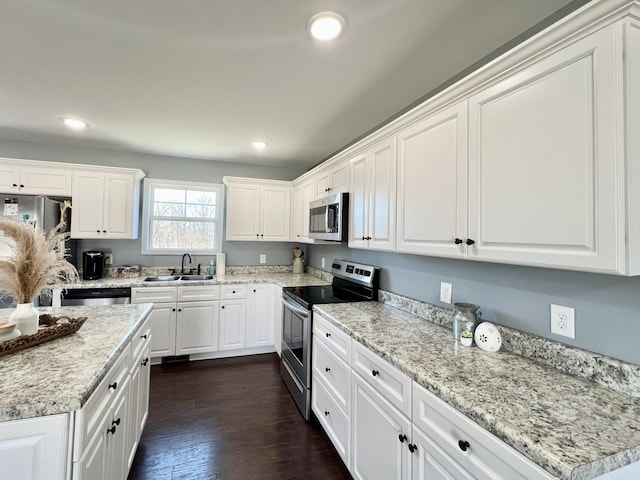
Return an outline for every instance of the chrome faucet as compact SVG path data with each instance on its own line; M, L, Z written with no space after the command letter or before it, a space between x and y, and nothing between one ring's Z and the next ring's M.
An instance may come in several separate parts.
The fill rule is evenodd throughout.
M186 253L182 255L181 271L180 273L184 274L185 273L184 269L184 265L185 257L188 257L189 261L189 265L190 263L191 265L192 259L189 253Z

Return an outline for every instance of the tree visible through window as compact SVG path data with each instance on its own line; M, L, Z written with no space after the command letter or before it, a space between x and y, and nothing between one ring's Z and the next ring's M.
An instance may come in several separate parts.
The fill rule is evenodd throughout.
M143 253L153 253L212 252L218 251L221 236L222 222L221 218L223 195L223 185L187 183L147 179L145 183L145 199L143 228L146 238L143 237Z

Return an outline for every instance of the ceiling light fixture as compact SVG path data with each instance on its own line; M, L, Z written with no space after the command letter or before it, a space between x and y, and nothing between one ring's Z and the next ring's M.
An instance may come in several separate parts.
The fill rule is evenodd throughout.
M308 22L307 27L309 35L315 40L324 41L332 40L340 36L345 27L345 21L343 17L334 12L324 12L314 15Z
M87 122L75 118L67 117L63 117L62 120L65 125L69 128L75 130L82 130L86 129L89 125Z
M267 143L263 141L255 141L251 143L253 144L252 145L254 149L254 150L259 152L265 150L267 146Z

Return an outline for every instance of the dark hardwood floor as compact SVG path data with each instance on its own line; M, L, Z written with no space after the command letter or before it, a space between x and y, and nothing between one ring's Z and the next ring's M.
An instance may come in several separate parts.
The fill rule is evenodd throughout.
M304 421L280 378L278 356L274 354L194 362L152 367L151 376L149 417L128 480L233 480L274 479L285 480L304 479L351 480L351 476L319 425Z

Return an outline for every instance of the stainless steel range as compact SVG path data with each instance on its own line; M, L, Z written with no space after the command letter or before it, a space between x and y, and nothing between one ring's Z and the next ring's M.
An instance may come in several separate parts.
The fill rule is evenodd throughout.
M311 384L312 308L314 304L341 303L377 300L379 277L379 267L370 266L342 260L333 260L332 267L333 281L331 286L283 287L283 322L281 364L281 376L305 419L311 419Z

